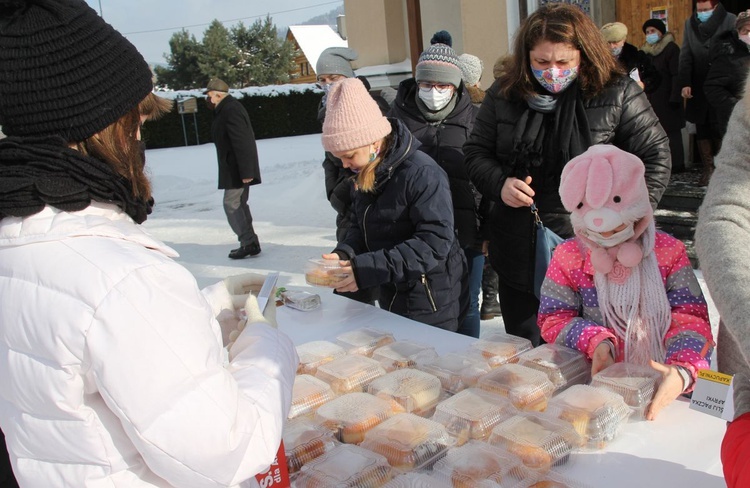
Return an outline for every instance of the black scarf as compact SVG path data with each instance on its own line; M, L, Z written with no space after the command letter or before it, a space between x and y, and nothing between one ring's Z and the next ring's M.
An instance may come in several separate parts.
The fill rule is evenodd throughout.
M572 158L582 153L591 145L590 130L583 103L583 96L577 79L558 98L555 106L554 133L550 139L555 147L544 149L546 131L544 121L545 114L528 107L520 117L514 128L513 135L513 146L510 158L511 170L510 176L523 179L530 174L530 168L540 166L544 161L545 154L550 154L554 159L551 163L561 168Z
M116 173L109 164L70 148L61 137L8 137L0 141L0 219L10 216L23 217L39 213L47 204L63 211L79 211L89 206L92 200L117 205L139 224L145 221L152 208L153 200L145 201L133 196L131 183L125 178Z
M690 24L696 35L702 42L708 41L716 32L719 27L723 22L727 14L726 10L721 3L717 3L713 13L709 19L705 22L700 22L695 14L692 15L690 19Z

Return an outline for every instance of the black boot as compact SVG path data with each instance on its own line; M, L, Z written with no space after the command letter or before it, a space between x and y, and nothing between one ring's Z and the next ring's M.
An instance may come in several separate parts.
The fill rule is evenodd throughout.
M488 263L486 263L483 270L482 281L482 301L480 311L480 320L490 320L501 315L501 311L497 296L498 290L498 278L497 274Z

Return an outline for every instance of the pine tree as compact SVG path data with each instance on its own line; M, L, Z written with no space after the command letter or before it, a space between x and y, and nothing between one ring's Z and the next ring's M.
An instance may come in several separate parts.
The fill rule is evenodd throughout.
M165 56L168 66L155 68L157 79L157 84L169 87L173 89L187 89L207 85L208 78L200 72L198 63L203 47L193 36L184 29L173 34L169 41L170 49L170 54Z
M239 79L243 86L262 86L272 84L285 83L289 81L289 72L293 69L294 57L294 46L286 40L278 37L276 28L269 15L263 21L258 20L249 27L245 27L242 22L231 29L230 36L239 53L239 57L236 67Z
M239 54L238 50L230 38L229 31L220 21L214 20L205 31L203 37L203 48L200 56L198 60L198 66L202 74L210 78L219 78L226 82L230 87L240 88L242 85L238 83L238 79L236 67Z

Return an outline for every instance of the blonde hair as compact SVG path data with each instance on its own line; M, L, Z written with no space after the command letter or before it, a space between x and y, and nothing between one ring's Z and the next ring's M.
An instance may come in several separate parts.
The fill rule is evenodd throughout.
M356 180L357 188L358 190L366 193L373 192L375 188L375 177L376 169L392 146L393 132L392 132L382 139L380 154L375 160L364 167L357 175Z

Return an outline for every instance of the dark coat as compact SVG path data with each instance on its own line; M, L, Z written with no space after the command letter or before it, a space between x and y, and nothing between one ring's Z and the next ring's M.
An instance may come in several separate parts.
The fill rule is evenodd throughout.
M736 18L734 14L728 13L721 3L718 3L711 17L704 23L699 22L695 14L686 20L683 35L683 42L680 54L678 75L680 88L690 86L692 91L692 98L686 100L686 116L687 120L696 124L707 124L709 107L704 91L704 83L709 69L710 57L709 51L711 39L727 31L734 29Z
M479 235L481 220L478 211L481 200L481 196L469 179L464 160L463 147L471 132L478 109L472 104L468 92L463 89L457 91L455 108L442 121L433 123L426 120L417 105L416 99L418 86L415 80L411 78L401 82L394 104L388 116L400 119L420 142L419 150L425 153L438 163L448 175L454 211L454 224L461 246L481 250L482 241Z
M513 150L513 132L517 122L528 106L522 99L507 99L500 93L499 85L497 81L487 91L471 135L464 148L470 178L484 196L497 199L490 221L490 257L492 265L504 283L522 291L532 293L534 262L534 226L530 208L510 208L500 198L501 190L510 170L510 157ZM589 125L591 144L612 144L641 158L646 165L646 179L652 206L656 206L669 181L671 163L668 139L642 90L633 80L625 76L619 76L599 94L583 101ZM535 199L544 224L563 237L573 236L569 218L561 203L558 191L561 168L555 164L551 168L543 162L539 168L530 168ZM553 119L555 114L550 112L544 119Z
M638 69L639 78L644 85L644 89L647 93L656 89L659 83L659 75L652 65L648 56L647 56L632 44L625 43L618 59L619 64L629 76L634 69Z
M708 101L712 108L710 122L718 137L722 138L726 132L729 119L736 103L743 95L748 69L750 65L750 52L747 45L739 39L736 30L725 32L713 39L710 51L711 62L704 86L704 92Z
M248 113L239 101L229 94L218 105L215 109L214 118L212 125L212 135L217 153L219 173L218 184L218 189L237 189L245 187L242 180L252 178L250 185L261 184L261 178L258 155L253 131Z
M670 33L666 33L655 45L644 44L641 49L650 59L652 65L659 74L659 84L653 91L647 92L647 96L662 126L667 133L678 131L685 126L685 119L681 89L677 75L679 62L680 49L674 42L674 36Z
M351 260L357 284L361 288L379 287L379 304L385 309L417 321L454 331L458 328L459 322L468 307L468 290L466 286L467 264L453 229L453 213L447 175L434 161L418 149L419 143L398 119L390 119L393 128L391 145L376 169L375 190L370 192L355 191L353 209L356 220L335 250L342 258Z

